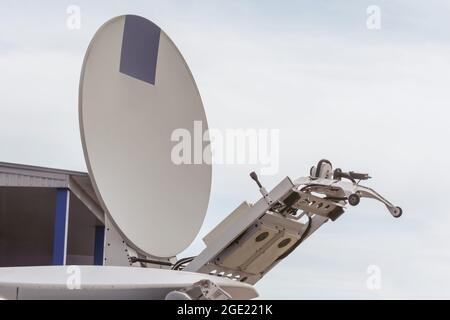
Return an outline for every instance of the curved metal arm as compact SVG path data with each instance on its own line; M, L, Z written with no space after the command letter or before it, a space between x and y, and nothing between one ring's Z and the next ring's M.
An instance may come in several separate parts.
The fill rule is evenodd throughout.
M348 201L350 205L355 206L359 204L360 198L372 198L384 204L392 216L397 218L402 215L402 209L399 207L394 205L389 201L373 189L348 181L321 178L303 177L295 180L296 190L304 189L304 187L308 187L308 191L318 193L324 195L325 199L329 199L330 201L337 200L344 200Z
M370 188L358 185L357 187L356 185L356 191L360 197L371 198L379 201L383 203L387 208L392 215L396 218L400 217L402 214L402 209L399 207L394 205L374 190Z

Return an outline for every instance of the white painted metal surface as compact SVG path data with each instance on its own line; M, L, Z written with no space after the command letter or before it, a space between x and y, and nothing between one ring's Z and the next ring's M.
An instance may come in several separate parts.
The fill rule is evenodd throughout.
M226 226L221 226L220 224L205 237L207 246L192 262L190 262L184 270L194 272L202 272L209 273L215 270L219 273L224 271L224 275L229 273L233 277L239 276L239 279L247 278L247 283L256 283L261 277L261 275L252 275L241 271L243 270L234 270L226 268L219 268L214 262L215 258L230 246L234 240L241 236L243 232L247 232L253 224L257 223L258 219L264 216L271 207L267 202L265 198L262 198L250 207L246 209L246 205L242 205L236 210L226 219L222 223ZM294 185L290 179L286 177L269 192L269 197L273 199L279 199L290 193Z
M146 268L99 266L42 266L40 267L24 267L0 268L0 298L15 299L131 299L163 299L170 291L191 286L192 284L201 280L210 280L225 290L235 299L250 299L259 296L252 286L225 278L221 278L202 274L180 271Z
M207 122L199 92L189 69L177 48L164 32L160 30L154 84L144 81L119 71L124 59L124 42L131 34L125 32L127 19L137 19L138 23L152 23L142 18L134 16L120 16L109 21L102 26L93 38L86 54L81 75L79 101L80 124L83 147L89 173L98 197L107 212L130 245L150 255L160 257L171 257L184 250L195 238L204 220L209 199L211 183L211 166L205 163L175 165L171 159L172 148L176 143L171 141L171 133L178 128L187 129L193 135L194 121L202 121L203 130L207 130ZM137 68L147 72L148 68Z

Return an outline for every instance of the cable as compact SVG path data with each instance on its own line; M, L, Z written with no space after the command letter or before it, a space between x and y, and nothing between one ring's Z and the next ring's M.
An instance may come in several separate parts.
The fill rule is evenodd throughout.
M184 264L191 262L197 256L191 256L193 257L189 257L183 258L179 260L173 265L171 269L174 270L179 270L180 267Z
M169 262L154 260L147 259L143 258L136 257L132 256L134 257L130 257L130 261L131 263L140 262L155 264L167 266L173 266L173 264Z

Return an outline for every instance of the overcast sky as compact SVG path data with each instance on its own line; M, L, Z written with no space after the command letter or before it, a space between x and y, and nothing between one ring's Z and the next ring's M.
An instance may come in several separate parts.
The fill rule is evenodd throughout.
M78 125L78 81L85 50L98 27L113 16L130 13L142 15L160 25L178 46L190 67L201 93L210 127L225 129L230 128L280 128L280 167L277 175L261 177L263 184L269 189L285 176L295 178L308 174L310 166L325 157L343 169L369 172L373 178L367 183L404 209L402 219L393 219L381 204L368 200L349 210L339 219L324 226L256 285L262 298L450 298L450 218L448 202L450 172L448 166L450 128L448 124L450 113L450 4L446 1L287 1L282 4L274 1L98 1L74 1L1 1L0 9L0 161L79 170L86 170L80 141ZM244 200L256 201L260 194L248 175L254 166L216 166L213 175L213 188L207 218L199 236L185 254L196 254L204 247L200 238ZM366 8L375 4L381 9L381 30L371 30L366 27ZM66 25L68 5L78 5L81 10L81 29L69 30ZM381 290L369 290L366 283L370 265L376 265L381 272Z

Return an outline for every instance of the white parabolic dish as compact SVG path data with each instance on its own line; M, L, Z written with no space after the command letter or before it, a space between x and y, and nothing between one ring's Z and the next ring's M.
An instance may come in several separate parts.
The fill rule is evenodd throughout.
M176 165L171 158L171 151L177 143L170 140L174 129L185 128L193 135L194 121L202 121L203 130L207 130L207 120L196 84L184 59L169 37L157 26L148 20L138 16L128 15L114 18L107 22L97 31L88 48L83 65L80 82L79 101L80 128L84 153L89 173L98 197L107 213L129 244L150 255L158 257L171 257L183 251L195 238L203 222L208 204L211 185L211 165L205 163Z

